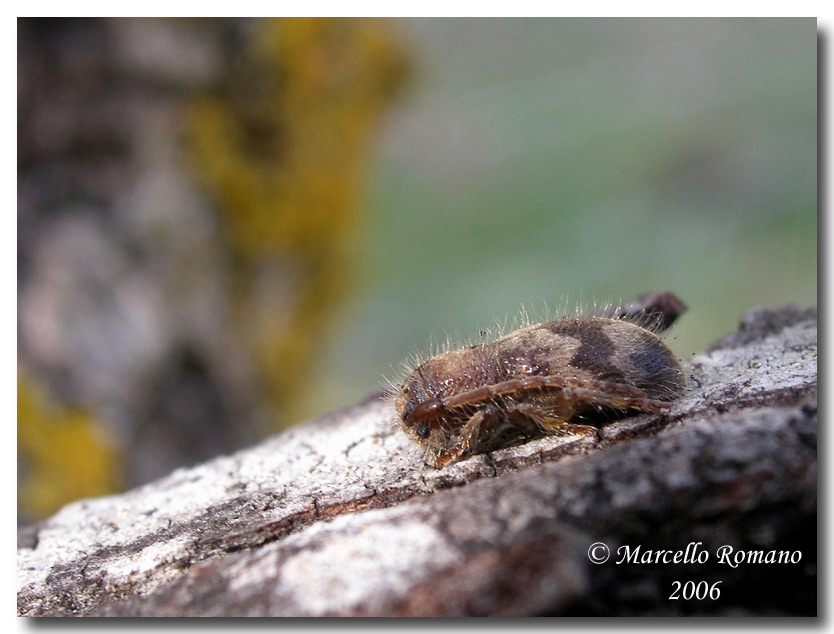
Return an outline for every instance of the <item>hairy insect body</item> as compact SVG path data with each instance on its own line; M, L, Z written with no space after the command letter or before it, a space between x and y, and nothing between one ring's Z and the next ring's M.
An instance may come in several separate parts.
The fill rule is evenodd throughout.
M675 355L653 332L625 319L600 317L580 317L547 322L517 330L493 342L445 352L416 367L397 388L394 401L402 428L412 439L426 449L438 468L473 454L484 452L529 438L549 434L596 434L597 427L589 425L604 412L617 415L627 411L660 413L686 389L686 377Z

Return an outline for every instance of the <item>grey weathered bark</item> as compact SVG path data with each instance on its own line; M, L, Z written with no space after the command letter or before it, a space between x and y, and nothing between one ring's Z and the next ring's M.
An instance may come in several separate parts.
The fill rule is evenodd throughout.
M602 427L598 438L550 437L472 458L438 471L424 464L422 455L395 426L390 405L376 398L294 428L255 447L190 468L121 495L74 503L21 535L18 552L18 610L21 615L433 615L817 614L816 311L786 307L778 311L751 310L738 330L685 364L693 389L665 416L635 416ZM598 541L607 544L611 558L601 565L589 561L589 547ZM766 560L782 557L783 563L735 562L739 555ZM713 587L716 598L688 598ZM729 560L720 558L721 546L733 549Z

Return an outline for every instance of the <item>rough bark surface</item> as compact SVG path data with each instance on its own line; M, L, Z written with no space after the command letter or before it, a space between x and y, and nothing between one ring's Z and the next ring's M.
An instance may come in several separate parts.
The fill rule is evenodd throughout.
M184 470L125 494L75 503L18 536L18 611L19 615L220 616L311 615L640 615L682 614L815 615L817 611L817 312L791 307L774 311L755 309L744 316L740 328L685 364L693 389L664 416L634 416L604 426L596 438L552 437L474 457L438 471L426 465L420 451L396 428L390 403L374 399L304 424L249 449ZM589 560L589 547L597 541L607 544L611 558L599 565ZM700 599L683 597L700 582L717 589L718 597ZM679 599L670 599L677 583L695 582L678 590ZM797 560L785 563L755 563L779 557Z

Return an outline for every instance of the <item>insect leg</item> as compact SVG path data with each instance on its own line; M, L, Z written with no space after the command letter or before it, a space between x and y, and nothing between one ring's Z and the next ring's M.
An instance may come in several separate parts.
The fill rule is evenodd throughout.
M644 393L630 386L622 386L622 390L616 389L617 385L610 385L604 390L583 387L577 388L571 388L563 390L563 397L585 405L600 408L605 407L623 411L632 410L649 413L662 413L671 407L671 403L649 399Z
M487 406L475 412L464 425L458 439L454 444L439 455L434 464L435 468L440 468L457 461L468 451L474 448L481 433L483 426L493 421L498 412L493 406Z
M445 399L443 403L445 408L451 409L480 402L488 399L525 392L546 389L560 390L567 394L576 395L580 398L587 394L594 400L601 398L613 401L611 406L621 409L637 409L656 412L661 408L668 407L668 403L648 399L644 391L636 387L626 384L601 381L595 381L593 389L586 387L587 383L575 378L568 378L552 375L535 375L511 379L491 385L485 385ZM625 405L619 406L614 404L614 400Z
M598 430L596 427L572 423L568 419L556 415L552 412L538 406L527 403L519 403L514 406L514 412L523 416L534 422L538 427L548 433L556 435L564 435L573 434L587 436L596 436Z

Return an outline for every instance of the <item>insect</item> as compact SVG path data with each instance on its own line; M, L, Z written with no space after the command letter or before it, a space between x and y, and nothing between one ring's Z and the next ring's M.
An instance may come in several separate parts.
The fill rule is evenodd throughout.
M656 333L667 328L686 307L672 293L654 293L595 316L563 318L521 328L494 341L438 354L416 367L394 388L394 403L399 422L406 434L422 447L438 469L477 453L482 453L544 435L596 435L598 423L632 412L659 413L667 412L671 402L683 394L687 384L686 375L674 354Z

